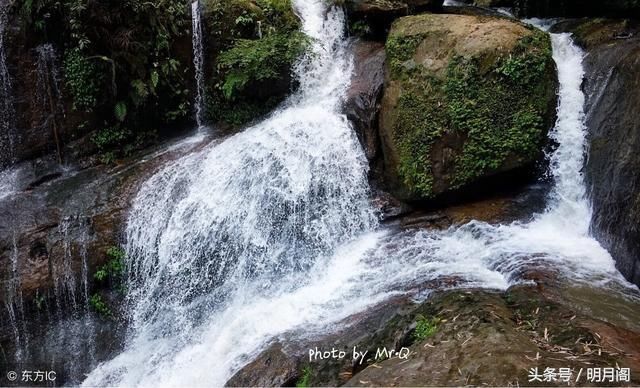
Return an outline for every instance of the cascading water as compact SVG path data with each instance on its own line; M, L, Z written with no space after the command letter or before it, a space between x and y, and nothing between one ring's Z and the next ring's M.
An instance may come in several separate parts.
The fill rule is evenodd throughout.
M195 106L196 120L198 128L202 129L204 125L204 99L205 93L204 58L204 51L202 30L201 17L201 6L199 0L193 1L191 6L192 14L192 41L196 87Z
M20 285L17 240L15 234L12 237L12 247L10 255L11 265L11 277L6 281L4 289L5 295L5 305L14 340L15 348L15 357L16 361L21 362L25 360L28 356L28 338L26 332L20 323L25 321L24 310L23 297Z
M278 336L312 336L332 329L344 319L394 295L408 293L418 297L431 279L455 278L457 286L503 289L520 282L524 271L542 266L572 280L629 288L608 254L588 233L590 210L580 169L584 161L585 139L582 84L582 53L567 34L553 34L553 47L561 84L557 124L551 135L560 145L551 158L551 172L556 182L545 211L528 221L506 225L491 225L476 221L444 231L374 231L377 224L367 200L366 160L345 118L339 111L351 68L342 37L343 14L336 8L327 13L324 0L295 0L306 33L312 37L313 49L297 68L301 90L261 124L170 165L146 182L136 199L126 228L132 329L124 353L95 369L84 383L88 386L105 385L220 386Z
M51 131L54 137L59 162L62 162L61 147L57 117L63 110L60 87L60 78L56 62L57 58L54 47L50 44L45 44L35 48L38 55L37 64L37 89L36 100L39 109L42 115L41 124L43 130Z
M301 90L262 123L170 166L149 180L136 197L127 230L129 270L133 333L126 351L115 359L97 369L86 381L86 385L121 384L222 385L231 372L240 366L241 357L228 360L217 368L193 369L191 374L181 374L175 366L181 352L192 353L195 343L205 341L218 330L229 330L225 324L229 312L249 299L281 295L307 282L302 275L329 259L334 249L373 227L377 223L368 202L367 162L347 119L339 110L352 71L343 36L343 12L335 8L327 14L325 0L297 0L294 5L303 22L304 32L312 38L311 52L295 67ZM248 342L233 350L237 337L221 337L217 345L220 351L240 351L245 357L260 349L261 342Z
M4 1L0 3L0 169L11 163L13 158L15 142L15 113L13 103L12 84L6 60L5 39L5 32L8 21L7 11L9 4ZM2 183L0 175L0 186Z

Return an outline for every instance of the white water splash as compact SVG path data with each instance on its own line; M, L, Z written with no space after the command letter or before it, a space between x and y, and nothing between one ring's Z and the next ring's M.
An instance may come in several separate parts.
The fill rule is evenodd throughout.
M316 38L313 53L298 66L302 88L286 107L275 112L267 121L221 143L178 161L148 181L136 199L127 232L132 294L133 332L123 353L93 371L84 385L163 386L220 386L278 336L311 335L331 330L344 319L398 293L417 295L429 289L428 282L449 279L457 287L482 287L503 290L521 281L524 271L540 268L556 271L560 277L604 285L612 283L627 286L606 251L587 233L591 212L585 196L581 172L585 148L584 97L579 87L583 76L582 53L565 34L553 35L554 58L559 66L560 94L557 124L551 135L560 145L551 158L551 171L556 183L545 212L528 221L505 225L492 225L476 221L445 231L377 231L366 198L366 163L344 117L337 111L348 81L349 64L341 40L342 15L334 10L324 21L324 1L297 0L296 5L309 35Z
M196 119L198 129L202 129L204 126L204 102L205 90L204 59L203 33L201 19L201 6L199 0L194 0L191 5L192 15L192 43L194 67L195 71L196 91L195 101Z

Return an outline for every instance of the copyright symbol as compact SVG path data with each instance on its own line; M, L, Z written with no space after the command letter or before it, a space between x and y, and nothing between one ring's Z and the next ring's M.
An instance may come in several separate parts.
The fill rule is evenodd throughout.
M14 371L9 371L7 374L7 379L12 382L16 380L17 378L18 377L16 372Z

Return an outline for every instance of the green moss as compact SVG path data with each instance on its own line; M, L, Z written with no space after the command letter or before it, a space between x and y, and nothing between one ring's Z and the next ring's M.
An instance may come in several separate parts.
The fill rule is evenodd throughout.
M449 189L457 189L491 172L501 170L508 158L514 158L524 161L533 160L537 154L545 132L545 117L551 84L549 76L553 74L553 64L549 37L541 32L533 30L530 35L522 38L509 56L494 61L489 70L481 70L480 64L487 58L477 57L471 58L455 57L450 61L444 77L438 77L421 66L416 66L410 62L423 37L414 35L404 39L398 36L390 36L387 49L392 79L400 83L402 91L394 111L393 135L399 157L398 174L408 188L415 194L423 198L432 198L435 194L432 154L434 142L445 135L461 146L447 183Z

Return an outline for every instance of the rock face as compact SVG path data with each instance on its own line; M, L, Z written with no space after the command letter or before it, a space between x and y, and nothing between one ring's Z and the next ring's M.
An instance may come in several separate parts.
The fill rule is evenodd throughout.
M438 15L421 15L402 18L394 23L387 42L386 78L379 123L383 151L386 182L390 191L402 200L426 200L466 187L486 178L532 166L540 156L546 133L554 121L557 78L551 54L550 40L546 34L521 24L504 19L478 16Z
M637 311L621 309L620 301L607 301L604 294L583 294L595 307L603 303L612 303L626 315L620 322L605 322L597 311L582 311L571 306L570 295L582 293L580 289L560 290L551 282L535 280L538 286L518 286L501 293L478 290L436 292L426 302L415 304L404 298L394 299L352 318L334 334L315 340L293 338L284 345L276 344L267 349L253 362L246 365L228 382L227 386L279 386L293 375L298 382L305 381L311 386L398 386L527 385L529 368L545 369L550 362L573 368L604 367L617 364L633 369L640 366L640 340L638 336ZM323 350L337 349L345 351L346 357L339 359L309 359L308 350L317 348ZM362 363L351 360L354 346L361 352L368 351ZM637 384L639 378L632 374L632 384ZM386 351L400 352L387 357ZM545 292L539 292L544 283Z
M361 41L357 41L353 45L354 63L353 77L346 96L345 109L347 116L353 124L367 157L371 163L379 156L380 145L377 130L377 121L380 101L382 96L384 81L384 74L385 52L382 43Z
M384 36L388 30L392 22L399 17L406 16L417 12L426 11L437 11L442 9L443 0L347 0L345 3L349 18L353 22L366 25L375 36Z
M593 229L598 239L611 253L616 261L618 269L631 281L640 285L640 154L640 123L638 119L638 108L640 104L640 28L629 21L583 21L572 28L578 42L586 48L585 66L588 75L585 86L587 90L587 122L590 143L586 173L594 209Z
M14 193L4 193L0 201L0 301L0 313L0 365L13 365L20 360L12 357L20 352L35 364L56 366L61 373L60 381L74 385L80 382L72 379L81 377L95 360L103 360L117 347L123 330L119 330L117 319L108 319L93 313L80 316L95 308L89 298L98 291L108 293L116 290L102 290L112 285L98 284L94 276L98 268L107 262L109 249L120 245L126 219L126 212L140 185L164 163L198 146L198 142L181 144L174 141L163 148L138 153L126 162L117 166L99 166L83 169L62 169L53 156L20 163L12 168L15 172ZM122 295L111 302L108 308L116 310L122 301ZM77 371L76 376L62 376L63 372ZM70 355L68 349L73 346L74 352Z
M565 0L561 1L555 0L514 0L512 2L516 12L521 17L554 17L561 16L566 17L589 16L610 16L627 17L640 15L640 1L636 0Z

